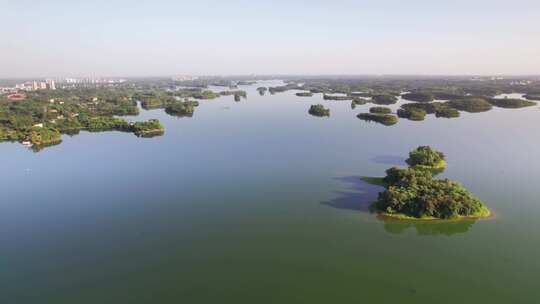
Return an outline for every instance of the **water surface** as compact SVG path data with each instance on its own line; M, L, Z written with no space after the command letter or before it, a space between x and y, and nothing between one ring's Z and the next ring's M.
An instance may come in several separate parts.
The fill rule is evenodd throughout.
M293 96L295 91L259 97L256 87L281 84L277 81L239 87L248 91L248 99L235 103L232 96L202 102L192 118L174 118L160 110L142 111L138 119L159 118L167 129L164 136L145 140L126 133L112 132L64 136L64 143L35 153L14 142L0 144L4 168L0 206L0 303L391 303L535 303L540 295L538 287L540 246L540 191L540 145L535 135L540 132L539 106L522 109L495 109L487 113L463 114L459 119L438 119L431 115L423 122L402 121L391 127L360 121L355 115L368 110L370 104L351 109L349 101L324 101L320 93L311 98ZM383 222L365 210L380 189L359 180L363 176L382 176L389 166L403 165L407 152L419 145L430 145L446 153L449 165L443 176L459 180L497 213L497 219L440 223ZM307 114L310 104L321 103L332 109L330 118L317 118Z

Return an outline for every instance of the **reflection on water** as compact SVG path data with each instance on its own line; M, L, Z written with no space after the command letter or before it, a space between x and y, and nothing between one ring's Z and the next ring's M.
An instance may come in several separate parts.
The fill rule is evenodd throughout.
M378 193L384 190L383 186L381 185L382 179L374 177L347 176L335 178L340 182L350 184L350 191L337 191L338 196L330 201L321 203L334 208L367 212L372 212L370 205L378 198ZM384 221L384 227L385 231L393 234L401 234L409 228L414 228L419 236L451 235L464 233L470 230L476 220L465 220L447 221L441 220L425 221L401 220L385 218L378 216L379 220Z
M441 221L415 221L393 220L385 220L384 225L385 231L394 234L400 234L409 229L410 228L414 228L418 236L433 236L442 235L451 236L457 234L467 233L474 224L475 224L476 220Z
M357 210L355 211L370 212L370 204L374 202L377 198L378 193L382 190L381 186L366 182L362 177L356 176L347 176L345 177L337 177L336 180L350 185L352 187L347 191L337 191L338 196L330 201L322 202L322 204L338 209Z

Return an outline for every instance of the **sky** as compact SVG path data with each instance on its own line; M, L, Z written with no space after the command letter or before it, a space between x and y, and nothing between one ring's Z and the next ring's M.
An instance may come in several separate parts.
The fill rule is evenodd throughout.
M115 0L70 1L64 0L0 0L0 78L34 77L93 76L243 75L249 74L358 75L368 74L445 75L495 74L540 75L540 0L501 0L404 0L350 1L344 0L322 1L317 0L229 1Z

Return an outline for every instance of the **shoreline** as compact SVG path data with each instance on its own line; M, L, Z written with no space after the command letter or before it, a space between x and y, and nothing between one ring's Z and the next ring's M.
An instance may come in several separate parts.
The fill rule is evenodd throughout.
M409 216L402 214L391 214L378 212L376 215L376 218L383 221L403 221L426 222L455 222L469 220L491 220L497 217L495 213L491 210L487 209L488 213L484 215L468 216L458 216L457 218L441 219L443 218L430 217L418 218Z

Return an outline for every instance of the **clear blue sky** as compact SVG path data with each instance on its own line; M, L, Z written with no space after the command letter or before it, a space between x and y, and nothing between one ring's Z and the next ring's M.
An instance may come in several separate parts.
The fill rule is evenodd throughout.
M540 74L540 0L501 1L497 0L425 0L331 1L305 0L241 1L237 0L221 1L202 0L192 1L130 1L116 0L70 1L0 0L2 15L0 19L0 77L38 77L74 75L131 76L186 74L480 74Z

